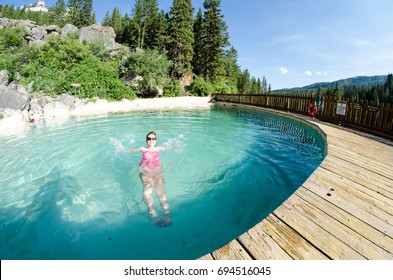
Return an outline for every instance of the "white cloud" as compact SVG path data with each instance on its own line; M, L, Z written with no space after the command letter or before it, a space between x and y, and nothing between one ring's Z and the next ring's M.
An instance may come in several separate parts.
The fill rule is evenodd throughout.
M307 70L306 72L305 70L305 75L308 76L312 76L312 73L311 72Z
M324 76L327 76L327 71L325 71L324 74Z
M319 71L314 72L317 73L315 74L319 76L323 74Z
M281 74L285 74L288 73L288 69L282 66L279 68L279 69L281 73Z

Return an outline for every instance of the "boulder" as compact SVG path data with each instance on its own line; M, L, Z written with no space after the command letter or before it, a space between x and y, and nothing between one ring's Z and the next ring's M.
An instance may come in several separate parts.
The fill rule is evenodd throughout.
M39 40L33 40L29 42L30 45L34 45L40 47L44 46L46 43L45 41Z
M48 96L42 96L38 98L37 102L40 107L44 108L46 104L50 103L52 100L52 98Z
M112 27L104 27L99 24L94 24L90 26L79 29L75 26L71 24L67 24L62 28L56 25L42 26L37 25L35 22L28 20L17 20L4 18L0 18L0 29L11 26L21 26L26 29L26 34L24 38L30 44L41 46L46 43L49 36L61 34L61 38L66 38L69 33L76 33L80 42L86 42L90 43L95 42L103 42L110 52L111 56L117 55L119 51L123 46L115 42L116 35Z
M5 86L7 85L9 81L8 72L7 70L3 70L1 71L0 72L0 85L4 85Z
M79 41L82 42L90 42L88 43L97 42L104 42L107 46L107 47L112 49L116 46L115 39L116 35L112 27L104 27L99 24L93 24L92 26L86 27L81 28L80 31Z
M30 36L32 36L34 40L42 40L46 38L47 34L47 32L45 28L38 26L31 29Z
M29 93L24 86L20 85L18 85L17 84L16 89L18 92L27 96L29 95Z
M59 33L61 32L61 28L59 26L55 25L48 25L50 26L46 26L45 28L48 34L51 33L55 32Z
M67 94L63 94L58 97L57 101L65 105L70 107L74 105L76 101L76 98L73 96Z
M77 33L79 34L79 29L75 26L71 24L66 24L61 30L61 36L62 38L66 38L68 34Z
M27 93L22 93L14 89L12 89L3 85L0 85L0 108L10 108L16 110L21 110L25 109L26 105L28 104L29 96Z

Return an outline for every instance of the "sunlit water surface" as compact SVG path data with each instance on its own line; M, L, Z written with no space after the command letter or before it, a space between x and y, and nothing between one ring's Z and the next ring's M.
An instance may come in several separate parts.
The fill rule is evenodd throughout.
M33 129L23 136L14 136L0 139L0 259L195 259L222 246L259 222L277 207L304 182L322 161L324 154L324 142L317 132L297 122L278 116L259 112L236 109L214 108L210 110L151 112L119 115L70 121L62 124L51 124L49 119L46 126ZM173 149L160 153L173 222L171 226L162 228L152 224L143 200L142 185L137 170L141 153L125 153L124 148L145 146L145 135L150 131L156 131L159 145L171 145ZM155 209L160 209L158 202Z

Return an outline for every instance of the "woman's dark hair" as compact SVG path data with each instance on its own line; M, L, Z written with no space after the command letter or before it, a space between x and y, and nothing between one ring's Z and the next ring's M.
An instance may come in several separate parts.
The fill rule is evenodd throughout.
M148 136L152 134L156 137L157 137L155 132L152 131L150 132L146 135L146 139L147 141Z

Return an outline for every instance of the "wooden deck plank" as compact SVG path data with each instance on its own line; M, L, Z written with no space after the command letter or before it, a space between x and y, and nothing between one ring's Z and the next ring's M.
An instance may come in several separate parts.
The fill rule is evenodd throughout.
M199 260L214 260L214 259L211 253L210 253L208 254L207 254L199 258Z
M252 259L248 254L244 248L239 244L237 240L232 240L231 242L218 249L213 252L212 253L213 258L216 260L252 260Z
M262 259L285 260L291 260L292 258L270 237L265 233L261 227L257 225L242 235L238 239L239 243L243 246L254 259Z
M375 173L376 172L366 172L366 169L359 166L350 165L349 166L347 162L337 158L332 159L332 157L328 157L320 166L320 167L340 175L343 176L343 169L345 169L345 178L349 180L353 181L361 185L361 187L368 188L376 193L387 197L393 200L393 189L391 185L392 181L385 177Z
M324 197L333 204L340 208L365 221L388 236L393 237L393 226L388 222L393 222L380 219L381 213L372 207L370 207L367 209L360 207L353 202L354 198L346 193L339 190L335 190L337 184L329 182L326 178L322 178L318 176L317 178L313 178L313 180L307 180L303 185L303 186L319 195L319 196ZM312 175L314 177L318 175ZM333 189L334 191L330 191Z
M367 204L376 207L382 211L388 214L393 215L393 199L380 194L358 183L348 179L342 175L333 172L324 168L320 168L318 171L319 173L324 175L336 184L336 189L340 189L364 202L360 204Z
M369 152L365 151L363 153L359 151L360 152L356 152L343 148L339 148L333 144L329 150L329 154L335 156L345 159L351 163L362 166L366 163L368 167L369 165L369 169L377 171L380 169L387 173L388 178L392 178L388 172L393 169L393 167L390 163L392 157L391 155L383 157L383 154L378 154L376 159L370 156ZM372 149L371 152L376 153L372 151Z
M372 149L376 151L386 151L386 145L392 146L393 144L391 140L382 138L378 136L373 135L363 132L324 122L317 119L311 119L301 116L299 117L317 126L322 129L327 136L333 141L333 139L339 140L341 142L349 142L354 145L350 147L355 147L362 145Z
M364 257L344 243L335 236L331 234L320 225L316 224L313 220L306 217L296 210L296 207L286 201L278 208L274 212L279 218L289 225L295 230L300 233L301 232L302 236L312 243L315 247L320 248L332 259L355 259L360 260L365 259Z
M322 197L303 187L300 187L296 193L296 195L300 197L316 207L339 222L346 225L354 230L354 231L368 239L375 244L380 247L393 254L393 239L384 234L380 231L369 225L363 221L354 216L340 208L333 207L331 203Z
M338 150L331 147L330 149L329 147L329 155L345 160L353 164L360 166L367 169L372 172L374 172L389 179L393 180L393 168L387 165L380 162L376 162L364 159L363 160L355 157L344 154L339 151Z
M380 138L376 139L371 139L367 138L371 135L366 135L362 136L357 134L357 132L352 130L350 133L346 133L348 137L343 137L343 129L335 127L330 135L329 132L329 142L334 145L335 148L339 148L344 150L350 153L357 153L361 156L366 156L372 159L379 160L384 157L386 159L391 159L391 155L386 148L388 146L392 147L392 142L388 140Z
M363 256L368 259L393 259L393 255L368 240L346 225L338 221L324 212L320 210L316 207L295 194L288 199L288 203L299 212L303 215L324 228L324 230L331 234Z
M316 248L300 235L290 227L281 221L279 218L272 214L271 214L258 225L282 248L294 259L299 260L307 259L320 260L325 260L329 258Z

